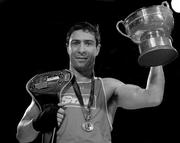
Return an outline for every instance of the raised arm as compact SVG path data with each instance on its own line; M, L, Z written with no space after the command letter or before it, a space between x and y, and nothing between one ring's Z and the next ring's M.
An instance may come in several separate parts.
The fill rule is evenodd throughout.
M138 86L129 84L123 84L125 85L119 84L116 81L114 92L115 95L117 95L118 106L128 109L135 109L147 107L151 107L156 106L160 104L163 98L165 81L164 74L162 66L159 66L155 67L151 67L150 70L147 82L146 88L142 88Z
M22 118L17 127L17 130L16 137L19 142L22 143L32 142L36 138L39 133L40 132L38 132L33 128L32 124L32 120L37 117L40 111L39 110L39 109L33 100L32 101L30 105L26 110Z

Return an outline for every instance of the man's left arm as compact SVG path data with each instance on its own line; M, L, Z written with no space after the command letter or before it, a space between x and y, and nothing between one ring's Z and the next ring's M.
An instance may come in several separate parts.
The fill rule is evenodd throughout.
M151 96L153 101L154 101L159 104L162 101L164 93L165 79L163 70L162 66L157 66L159 67L151 67L148 78L146 88L147 92L149 92L149 96Z
M151 67L150 70L147 82L146 88L142 88L138 86L130 84L127 84L120 86L115 89L115 94L118 95L118 106L121 107L128 109L135 109L147 107L151 107L156 106L160 104L163 98L165 81L164 74L162 66L158 66L156 67Z

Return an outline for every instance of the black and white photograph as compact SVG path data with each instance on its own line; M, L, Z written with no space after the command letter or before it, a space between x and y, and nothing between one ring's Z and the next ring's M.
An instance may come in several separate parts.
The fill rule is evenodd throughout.
M167 142L171 143L178 142L179 138L179 114L180 62L179 58L180 50L180 0L174 0L91 0L0 0L1 45L1 68L2 74L1 109L2 142L9 143L130 143L134 142L141 143L160 143Z

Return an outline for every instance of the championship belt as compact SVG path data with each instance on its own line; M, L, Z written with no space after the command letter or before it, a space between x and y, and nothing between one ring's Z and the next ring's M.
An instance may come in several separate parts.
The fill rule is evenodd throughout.
M58 95L62 88L71 80L73 75L72 75L71 71L64 69L66 70L54 71L48 72L36 75L28 81L26 85L26 89L38 105L40 109L43 109L44 105L49 104L58 104L59 102L59 95Z
M139 48L140 55L138 59L138 61L139 65L144 66L152 66L165 65L173 61L178 56L178 52L174 47L173 49L172 43L171 32L174 26L174 21L173 14L170 8L169 9L169 4L165 1L160 5L154 5L150 7L145 8L141 8L130 14L125 20L121 20L117 22L116 27L119 33L126 37L131 39L134 43L138 44ZM125 33L121 31L119 25L122 24L125 29Z

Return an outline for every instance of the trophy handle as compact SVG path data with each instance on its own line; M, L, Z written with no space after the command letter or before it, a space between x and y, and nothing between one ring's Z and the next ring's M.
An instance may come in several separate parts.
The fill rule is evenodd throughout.
M161 5L166 7L170 9L169 4L167 1L163 1Z
M124 22L125 21L121 20L117 22L116 27L119 33L126 37L131 39L130 36L122 32L119 28L119 24L123 24L124 26Z

